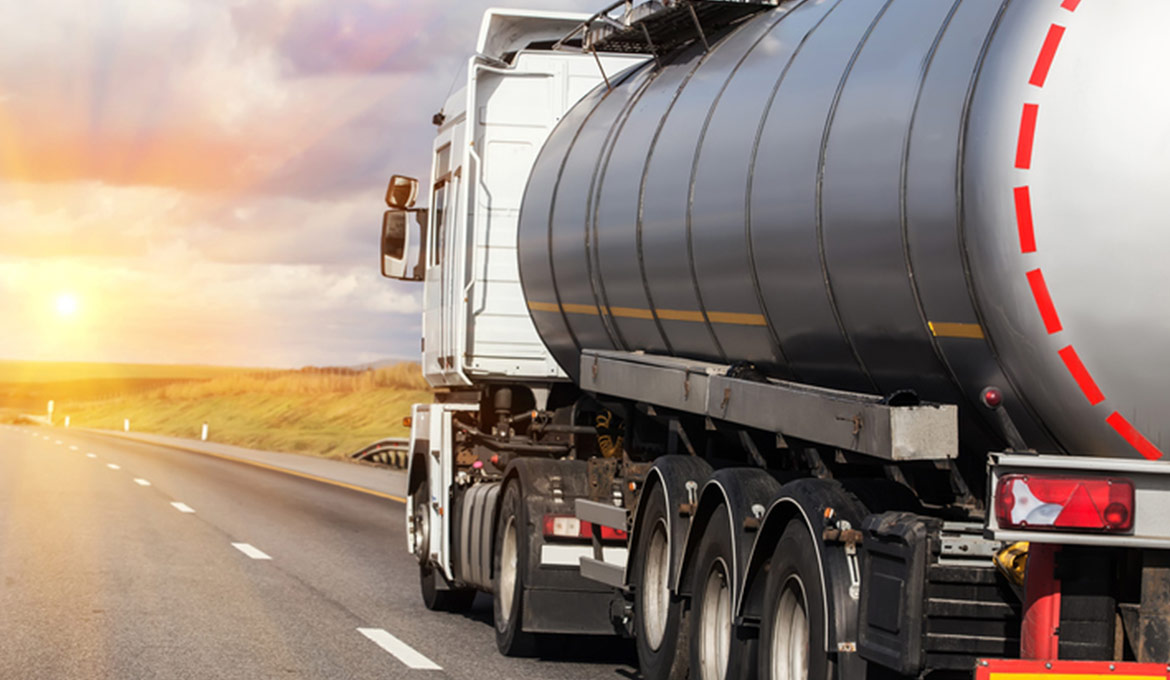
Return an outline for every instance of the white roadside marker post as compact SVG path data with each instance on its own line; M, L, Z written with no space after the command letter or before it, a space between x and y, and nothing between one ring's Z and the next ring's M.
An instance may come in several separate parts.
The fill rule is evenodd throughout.
M64 427L68 428L70 425L70 416L65 416L64 421Z
M202 425L201 438L202 441L207 441L208 437L208 423L204 422Z
M129 432L130 430L130 421L128 418L124 419L124 432Z

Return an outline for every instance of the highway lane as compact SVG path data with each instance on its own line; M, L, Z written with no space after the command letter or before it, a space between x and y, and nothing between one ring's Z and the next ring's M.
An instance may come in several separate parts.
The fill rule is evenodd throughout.
M492 636L490 599L482 595L467 616L426 612L417 593L417 566L404 549L403 505L382 498L262 468L168 448L55 429L0 427L0 677L125 678L170 677L279 678L627 678L636 676L630 645L616 639L560 640L539 659L507 659L497 654Z

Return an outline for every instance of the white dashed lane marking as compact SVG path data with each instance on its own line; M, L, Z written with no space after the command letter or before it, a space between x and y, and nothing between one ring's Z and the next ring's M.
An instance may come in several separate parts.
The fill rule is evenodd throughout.
M75 451L79 450L79 447L75 445L70 445L69 448L70 450Z
M357 628L358 632L377 644L383 649L391 654L408 667L413 669L428 670L443 670L438 665L385 630L378 628Z
M185 504L181 502L172 502L171 505L180 512L185 513L195 513L195 510Z
M272 558L262 551L247 543L232 543L231 545L242 552L250 558L258 560L269 560Z
M110 463L109 462L106 466L112 470L119 470L120 466L116 464Z
M151 484L148 480L140 478L135 478L134 481L137 484L144 487L151 486Z
M92 453L85 453L86 457L94 459L96 459L96 454Z

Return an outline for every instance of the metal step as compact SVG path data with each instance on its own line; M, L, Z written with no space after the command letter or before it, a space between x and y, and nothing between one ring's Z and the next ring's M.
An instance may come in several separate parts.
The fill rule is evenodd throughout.
M587 557L580 557L580 574L584 577L617 588L622 588L624 584L624 566Z
M627 530L628 510L608 504L578 498L575 502L575 509L576 515L579 519L594 524L621 530Z
M585 23L582 47L588 51L654 54L662 54L697 39L706 41L712 33L749 15L776 7L782 0L645 0L641 2L622 0L601 11Z

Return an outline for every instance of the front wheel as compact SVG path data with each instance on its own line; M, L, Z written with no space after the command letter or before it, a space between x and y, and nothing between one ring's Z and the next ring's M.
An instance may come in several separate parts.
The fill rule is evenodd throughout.
M635 595L635 608L636 644L641 675L646 680L686 680L689 670L689 652L686 645L689 634L688 618L681 599L672 596L670 585L671 535L666 504L661 490L654 490L649 494L641 521L646 529L639 534L631 570Z
M832 664L825 651L825 624L822 579L812 539L808 527L794 520L785 530L775 549L768 569L759 650L760 680L828 680L832 673Z
M430 530L426 488L425 482L415 492L413 496L414 513L409 528L411 532L411 545L419 561L420 573L420 591L424 604L429 610L436 611L461 612L470 609L476 594L475 589L450 587L445 578L435 567L430 564L429 547Z
M528 656L534 654L536 647L536 635L522 631L522 602L526 576L528 537L522 504L517 483L510 483L505 490L497 522L494 554L493 604L496 642L500 653L506 656Z

